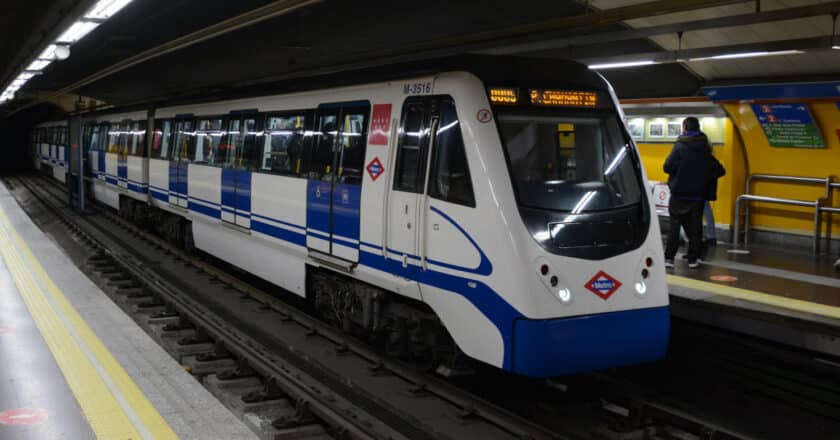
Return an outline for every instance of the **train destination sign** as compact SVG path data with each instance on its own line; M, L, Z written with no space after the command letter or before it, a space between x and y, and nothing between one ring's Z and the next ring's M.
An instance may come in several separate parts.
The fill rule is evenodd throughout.
M532 104L546 106L590 107L596 107L598 103L598 98L597 94L593 92L565 90L530 89L530 99Z
M825 143L819 128L813 118L806 104L802 103L793 103L791 104L753 104L752 108L767 137L770 147L819 148L825 148Z

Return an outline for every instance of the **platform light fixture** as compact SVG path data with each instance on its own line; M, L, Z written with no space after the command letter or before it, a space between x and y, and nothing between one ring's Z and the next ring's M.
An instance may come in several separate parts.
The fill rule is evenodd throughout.
M89 19L106 20L115 14L132 1L133 0L100 0L83 16Z
M745 52L725 54L711 56L707 57L693 58L687 61L717 60L733 59L746 58L763 57L768 56L801 54L805 52L801 50L782 50L780 51L767 51Z
M601 70L622 68L644 66L656 64L656 62L652 60L641 60L637 61L619 62L611 63L595 64L587 66L593 70Z
M114 15L134 0L99 0L78 19L69 26L53 43L49 44L29 66L10 83L0 95L0 104L14 98L16 92L29 80L48 66L51 62L68 59L70 52L70 45L79 41L98 27L102 23Z

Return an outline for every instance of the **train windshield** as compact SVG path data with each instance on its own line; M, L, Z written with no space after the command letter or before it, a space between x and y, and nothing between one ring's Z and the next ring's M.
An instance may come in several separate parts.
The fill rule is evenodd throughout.
M520 205L524 207L556 211L565 211L574 214L618 208L640 203L642 196L642 185L630 144L620 125L618 116L612 112L570 112L554 113L550 116L506 114L498 116L498 123L507 154Z

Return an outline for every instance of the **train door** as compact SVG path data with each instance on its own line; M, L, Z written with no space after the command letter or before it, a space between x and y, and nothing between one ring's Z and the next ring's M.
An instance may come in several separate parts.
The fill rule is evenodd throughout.
M406 100L403 107L400 126L393 184L388 200L389 204L388 209L387 245L389 269L393 274L405 274L409 269L409 265L416 265L418 261L420 233L419 222L420 204L423 192L430 129L438 122L431 118L429 98L419 97Z
M188 208L188 180L187 182L188 165L190 161L190 149L192 148L193 122L191 119L176 120L174 127L174 131L172 155L169 165L169 203L183 208Z
M118 133L117 162L117 187L124 189L128 189L128 154L130 138L130 123L125 122L119 125Z
M226 136L220 147L220 153L223 157L223 168L221 174L221 216L222 220L250 230L251 202L251 171L256 153L257 118L253 115L231 115Z
M367 128L370 106L367 102L320 105L318 109L312 146L307 187L307 247L311 250L330 255L352 263L359 262L359 236L362 176L367 135Z

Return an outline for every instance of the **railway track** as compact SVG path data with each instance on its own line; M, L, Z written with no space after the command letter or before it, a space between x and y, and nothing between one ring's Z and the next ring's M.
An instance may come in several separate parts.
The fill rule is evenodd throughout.
M6 182L23 186L74 235L74 240L90 250L85 266L94 279L150 333L248 425L264 438L362 438L403 439L452 438L547 439L561 436L435 378L377 354L368 347L273 297L268 293L196 257L189 256L155 236L137 228L105 209L84 217L72 214L65 206L65 194L44 179L16 178Z
M507 376L496 371L480 371L475 377L447 382L387 358L281 300L270 287L214 261L187 254L154 235L140 229L108 209L97 209L95 215L77 216L61 206L67 202L63 191L48 180L14 179L11 184L21 184L74 234L76 242L90 249L84 267L114 299L212 391L263 438L534 438L601 438L608 439L663 438L763 438L768 429L750 430L750 424L709 409L661 384L696 389L689 384L667 381L668 369L699 363L711 373L701 382L712 387L748 381L747 389L760 395L758 401L780 401L831 420L840 407L832 388L833 366L824 364L819 379L789 374L746 357L731 342L731 335L715 335L712 343L702 344L710 335L707 329L690 328L688 335L677 333L681 345L698 345L698 350L679 348L665 363L545 382ZM768 347L753 347L771 358L791 357L787 352L767 354ZM813 366L805 356L795 360L810 371Z

